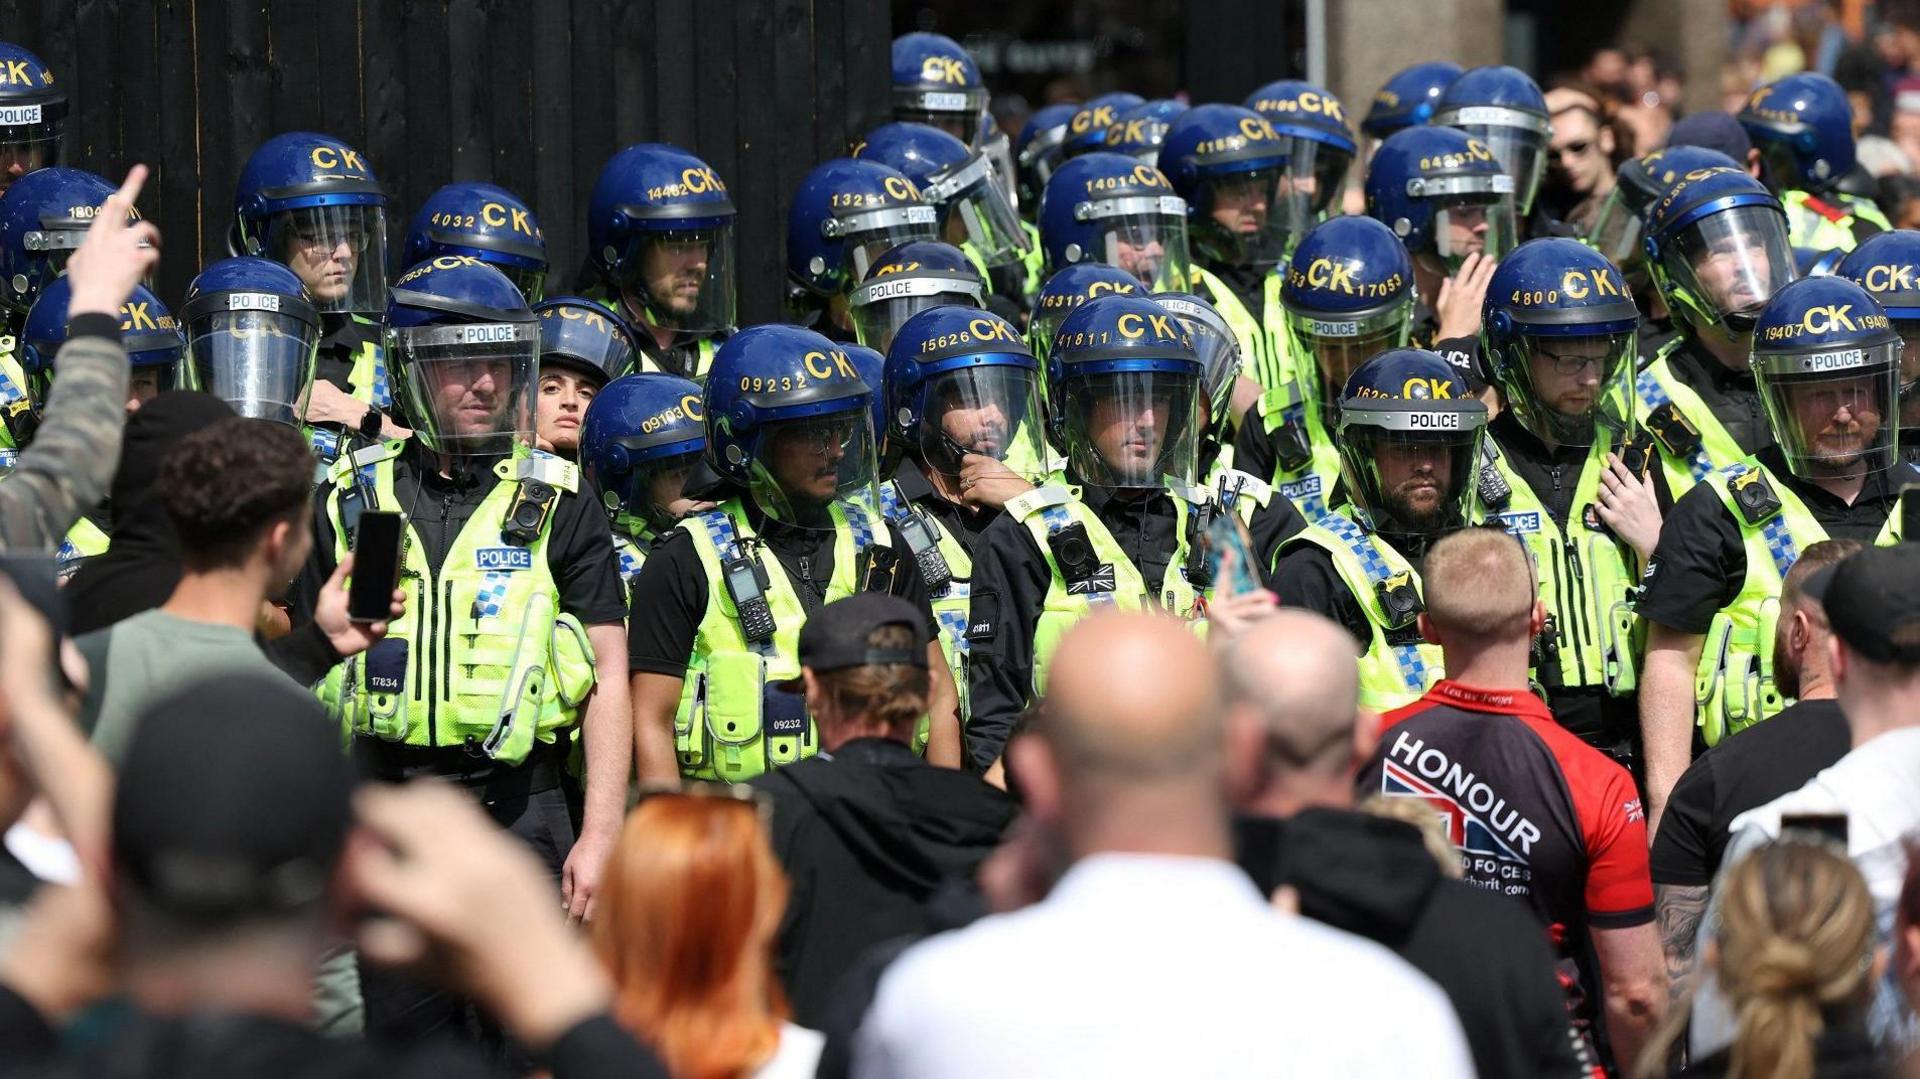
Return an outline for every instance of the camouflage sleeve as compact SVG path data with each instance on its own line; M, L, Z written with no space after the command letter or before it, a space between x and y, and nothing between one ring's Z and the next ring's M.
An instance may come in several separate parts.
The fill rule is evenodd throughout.
M22 452L11 475L0 486L0 551L53 550L80 517L103 498L119 461L129 383L128 355L116 339L90 334L70 338L55 355L55 376L43 418L31 445Z

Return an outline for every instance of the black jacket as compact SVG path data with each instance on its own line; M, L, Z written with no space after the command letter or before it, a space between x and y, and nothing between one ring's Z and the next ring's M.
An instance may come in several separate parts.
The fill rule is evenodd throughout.
M1444 877L1416 829L1404 823L1347 811L1314 808L1285 819L1242 817L1235 819L1236 860L1265 894L1285 884L1299 892L1301 914L1386 946L1436 982L1451 1000L1465 1031L1481 1079L1575 1076L1582 1070L1572 1042L1564 994L1558 985L1544 929L1524 906L1464 882Z
M803 760L756 778L752 784L771 798L774 848L793 885L779 939L779 964L797 1023L817 1029L835 983L869 947L883 941L932 929L925 905L945 881L970 879L1018 812L1011 798L969 773L929 766L902 743L876 738L851 741L832 754Z

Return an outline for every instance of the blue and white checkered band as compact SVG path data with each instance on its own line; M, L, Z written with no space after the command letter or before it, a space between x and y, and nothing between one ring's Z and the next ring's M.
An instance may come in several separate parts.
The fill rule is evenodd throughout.
M69 540L63 540L54 556L57 579L65 580L73 576L88 558Z
M501 613L511 579L512 573L488 572L482 575L482 581L473 603L473 617L477 620L498 617Z
M337 459L343 448L343 439L340 433L327 428L315 426L309 429L309 441L315 455L325 464L330 464Z
M19 456L19 451L11 449L0 449L0 477L8 474L16 467Z
M968 608L964 606L954 609L944 605L935 607L935 614L942 633L954 647L957 653L964 656L970 652L970 643L967 636L970 621ZM970 599L970 585L967 581L952 580L940 598L966 601Z
M1786 523L1785 514L1777 513L1761 525L1762 538L1773 560L1776 570L1783 579L1799 557L1796 544ZM1750 471L1746 464L1735 464L1724 470L1729 483Z
M871 513L866 507L847 501L838 503L848 528L852 536L856 553L863 553L873 544L874 524Z
M1649 413L1671 403L1671 397L1649 371L1640 373L1636 381L1636 391L1645 410ZM1702 481L1714 470L1704 445L1697 449L1687 464L1694 483Z
M715 510L700 514L696 519L707 533L710 543L723 559L739 558L744 553L740 550L736 533L731 519L723 511Z
M1061 504L1053 504L1042 507L1040 512L1049 536L1053 535L1070 526L1074 523L1072 516ZM1115 592L1089 591L1084 596L1090 606L1115 603Z
M910 504L898 486L897 481L889 480L879 487L879 502L882 515L889 521L897 523L905 522L911 514Z
M1371 584L1377 586L1393 574L1393 570L1380 555L1372 540L1353 522L1338 514L1329 514L1316 521L1316 525L1339 538L1360 562ZM1426 689L1429 670L1416 644L1389 645L1404 683L1412 692L1421 693Z
M630 541L621 541L616 543L616 553L619 563L619 571L623 579L631 585L643 568L645 559L637 550Z
M25 399L26 395L24 388L14 381L10 375L0 370L0 406L10 405Z
M374 381L372 389L372 405L382 411L389 411L393 405L393 398L387 366L383 349L377 349L375 354L374 369Z

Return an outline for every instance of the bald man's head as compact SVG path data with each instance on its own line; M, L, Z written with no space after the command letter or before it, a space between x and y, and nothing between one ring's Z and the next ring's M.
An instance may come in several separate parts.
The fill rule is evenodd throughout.
M1350 634L1338 624L1317 613L1299 609L1282 609L1239 635L1218 659L1228 709L1259 717L1271 766L1278 771L1342 772L1353 765L1356 723L1359 716L1357 673Z
M1037 728L1054 750L1063 781L1113 779L1139 783L1217 774L1222 750L1220 707L1211 658L1205 646L1184 622L1161 615L1110 612L1096 614L1080 622L1064 636L1049 667L1045 719Z

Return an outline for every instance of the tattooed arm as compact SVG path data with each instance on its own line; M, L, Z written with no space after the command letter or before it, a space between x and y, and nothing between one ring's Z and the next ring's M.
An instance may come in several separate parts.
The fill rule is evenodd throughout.
M1679 999L1691 990L1696 963L1698 932L1708 906L1710 889L1706 886L1667 885L1661 883L1655 887L1656 921L1664 954L1672 999Z

